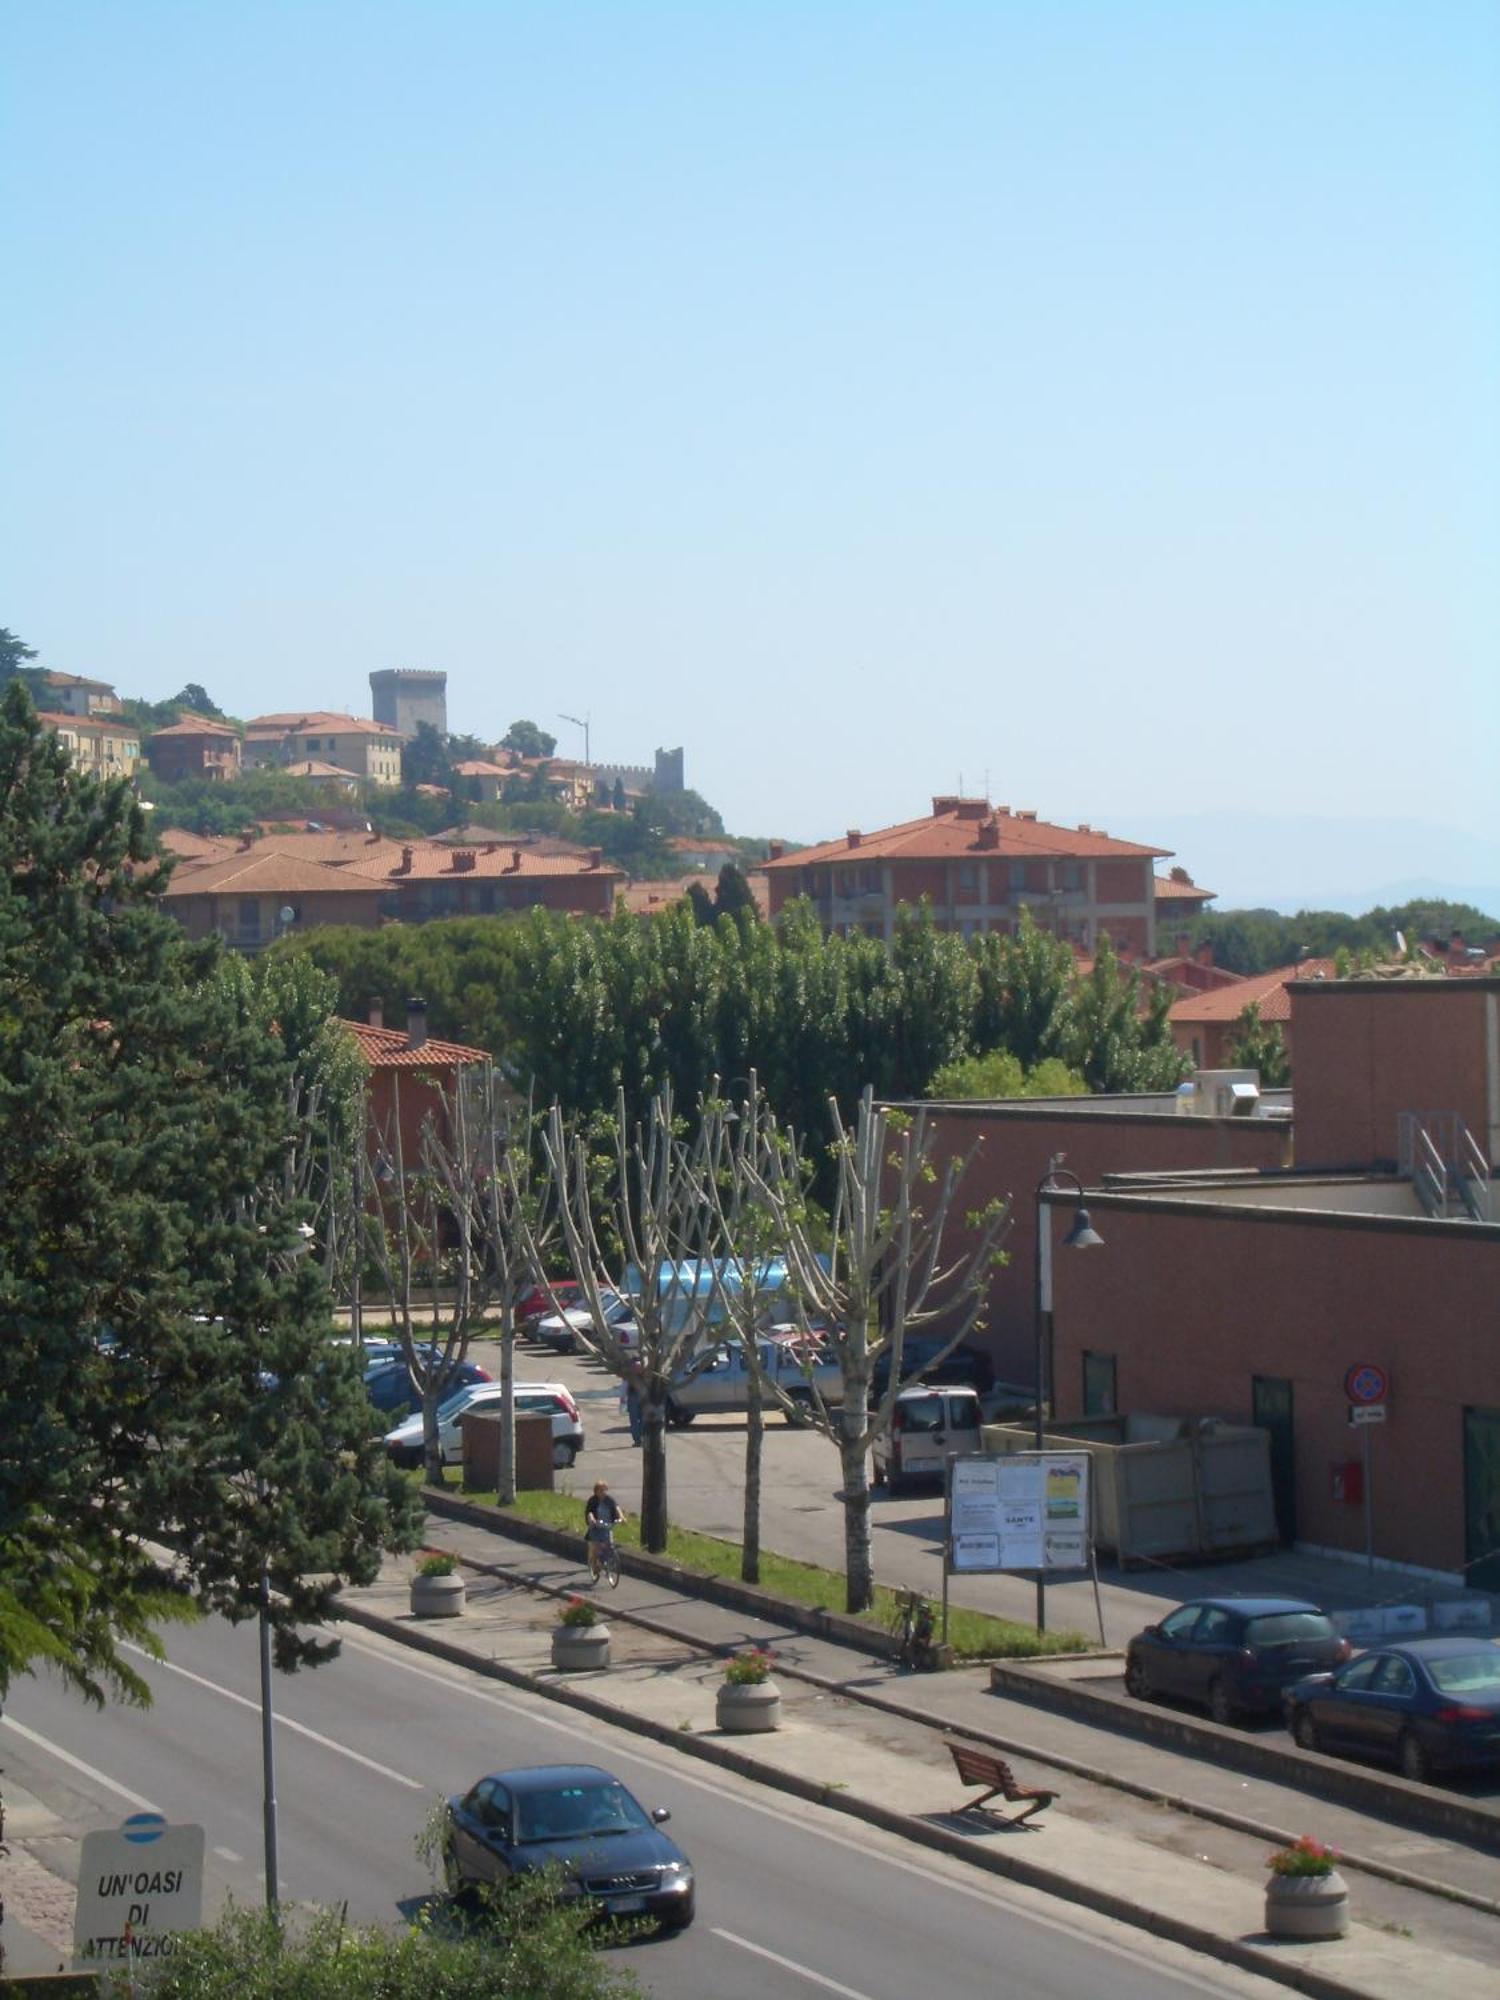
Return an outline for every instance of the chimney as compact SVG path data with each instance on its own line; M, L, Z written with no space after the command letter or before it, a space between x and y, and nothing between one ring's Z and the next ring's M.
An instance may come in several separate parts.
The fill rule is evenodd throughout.
M238 839L238 851L243 852L248 850L253 846L256 836L254 830L242 830Z
M491 841L484 844L483 852L487 855L493 855L498 849L498 842Z
M976 846L983 850L997 850L1000 844L1000 831L997 816L992 815L979 825L976 836Z
M603 863L603 852L602 847L594 846L587 849L588 857L587 866L591 869L599 869Z
M959 798L954 795L939 795L933 797L933 816L937 817L956 812L959 804Z
M768 859L775 861L783 858L785 851L784 841L772 840L768 843L769 849Z
M1212 967L1214 963L1214 948L1212 942L1206 941L1199 945L1196 955L1196 961L1200 966Z
M414 851L411 845L403 845L401 861L395 873L405 875L411 872Z
M424 998L412 997L407 999L407 1046L412 1049L419 1049L426 1045L428 1037L427 1028L427 1004Z
M383 1018L383 999L377 998L369 1002L368 1015L368 1024L373 1028L382 1029L384 1025Z
M862 832L858 829L849 829L846 836L848 847L852 849L860 847L862 840Z
M522 861L522 850L518 847L513 847L511 851L511 858L505 872L517 872L521 869Z
M471 872L475 868L476 854L473 849L459 849L454 851L451 862L451 872Z

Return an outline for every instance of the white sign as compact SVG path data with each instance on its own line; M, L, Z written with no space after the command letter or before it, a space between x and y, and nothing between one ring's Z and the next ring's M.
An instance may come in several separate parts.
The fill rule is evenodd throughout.
M1349 1420L1352 1427L1385 1424L1387 1417L1387 1405L1380 1403L1361 1405L1351 1405L1349 1409Z
M175 1948L175 1933L195 1930L200 1925L205 1844L204 1828L194 1825L171 1826L156 1812L134 1814L118 1829L87 1833L82 1841L74 1929L75 1965L136 1964L169 1957Z
M964 1457L952 1463L949 1509L949 1560L952 1571L1083 1569L1090 1565L1089 1454L1048 1452L994 1457Z

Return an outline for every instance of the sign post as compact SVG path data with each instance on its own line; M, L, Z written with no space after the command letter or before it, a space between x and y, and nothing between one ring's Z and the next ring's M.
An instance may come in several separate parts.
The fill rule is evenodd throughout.
M1345 1372L1344 1387L1349 1403L1349 1424L1361 1430L1363 1470L1364 1517L1367 1571L1373 1575L1374 1553L1372 1466L1372 1429L1386 1421L1390 1385L1388 1372L1376 1363L1356 1363Z
M200 1925L205 1844L204 1828L196 1825L171 1826L155 1811L133 1814L120 1828L86 1833L81 1844L73 1948L75 1966L91 1969L121 1964L131 1974L140 1963L171 1957L178 1933L197 1929Z
M1032 1452L954 1456L949 1459L947 1522L945 1546L945 1603L948 1575L1022 1571L1042 1579L1054 1571L1086 1570L1092 1575L1102 1643L1104 1630L1094 1551L1090 1455L1086 1452Z

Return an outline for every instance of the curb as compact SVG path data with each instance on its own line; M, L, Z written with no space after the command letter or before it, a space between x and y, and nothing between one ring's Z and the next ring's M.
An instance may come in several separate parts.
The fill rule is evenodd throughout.
M1165 1712L1143 1711L1139 1717L1087 1694L1073 1683L1056 1683L1005 1661L990 1665L991 1690L1075 1716L1093 1725L1160 1740L1232 1764L1235 1749L1260 1750L1267 1763L1240 1765L1255 1775L1299 1779L1307 1775L1297 1760L1236 1732ZM1288 1844L1296 1834L1057 1752L1038 1750L1031 1741L955 1722L936 1725L927 1711L889 1696L778 1662L778 1672L859 1704L1011 1754L1271 1844ZM623 1571L799 1630L895 1658L892 1635L842 1617L839 1632L828 1631L815 1621L822 1617L752 1586L711 1578L634 1550L622 1551ZM431 1512L571 1558L584 1559L584 1538L540 1524L496 1517L495 1511L424 1489ZM1367 1876L1500 1918L1500 1901L1345 1850L1343 1861ZM1343 1803L1395 1816L1411 1788L1376 1774L1346 1769L1327 1759L1331 1776L1351 1781ZM642 1614L616 1610L612 1616L671 1641L702 1645L692 1635ZM1433 1801L1439 1824L1412 1816L1418 1830L1449 1835L1463 1827L1442 1816L1443 1801ZM547 1591L504 1565L469 1560L467 1566ZM1496 1836L1488 1828L1475 1844L1489 1847Z
M847 1792L762 1763L742 1751L619 1708L579 1687L546 1680L342 1599L337 1607L340 1618L407 1646L522 1691L535 1694L758 1783L841 1813L986 1872L1081 1906L1194 1951L1270 1979L1319 2000L1369 2000L1365 1990L1306 1967L1282 1961L1263 1948L1219 1934L1026 1861L986 1850L959 1835Z
M776 1671L783 1679L799 1681L832 1695L903 1719L940 1733L1001 1751L1221 1827L1271 1845L1291 1845L1297 1834L1137 1779L1106 1771L1060 1752L1039 1750L1028 1740L977 1728L961 1722L936 1722L928 1711L877 1691L833 1679L805 1667L787 1665L778 1658ZM1340 1864L1368 1876L1494 1917L1500 1917L1500 1901L1343 1849ZM638 1612L615 1607L610 1618L676 1643L696 1646L708 1657L716 1650L677 1628ZM504 1564L459 1556L458 1561L466 1568L545 1595L562 1597L571 1593L535 1582Z
M1500 1850L1500 1815L1455 1796L1437 1793L1395 1775L1372 1771L1317 1752L1295 1751L1234 1729L1165 1709L1132 1703L1128 1705L1092 1693L1077 1683L1057 1681L1013 1662L990 1665L991 1690L1141 1740L1158 1742L1254 1775L1299 1784L1311 1793L1441 1837L1458 1838L1487 1851Z

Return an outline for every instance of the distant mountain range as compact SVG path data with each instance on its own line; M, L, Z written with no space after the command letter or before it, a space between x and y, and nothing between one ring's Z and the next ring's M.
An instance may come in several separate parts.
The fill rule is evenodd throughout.
M1355 913L1427 898L1474 905L1500 924L1500 843L1491 837L1474 837L1440 824L1402 820L1339 820L1310 816L1168 815L1133 816L1130 836L1174 849L1174 862L1187 867L1195 882L1214 891L1216 909L1260 907L1291 913L1303 908Z

